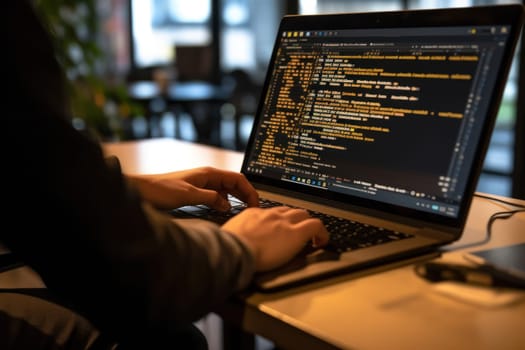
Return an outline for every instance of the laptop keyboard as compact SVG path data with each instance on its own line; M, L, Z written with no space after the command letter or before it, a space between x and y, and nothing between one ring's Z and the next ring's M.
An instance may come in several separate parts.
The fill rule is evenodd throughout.
M315 211L309 210L310 215L320 219L324 224L330 234L329 243L323 249L338 253L342 253L358 249L414 237L413 235L399 232L342 218L333 216ZM229 211L223 212L212 209L204 205L190 206L174 209L171 214L178 217L182 215L186 217L196 217L214 222L218 224L222 224L235 215L239 213L247 207L244 203L234 198L230 198L230 202L232 206ZM266 199L260 198L260 207L267 208L284 205L282 203Z

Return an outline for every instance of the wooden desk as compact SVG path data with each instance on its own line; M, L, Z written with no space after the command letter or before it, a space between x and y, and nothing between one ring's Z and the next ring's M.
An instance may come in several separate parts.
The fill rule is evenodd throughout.
M242 160L242 153L234 151L225 150L221 148L184 141L167 138L159 139L148 139L137 141L133 141L113 143L107 143L104 148L107 154L117 156L120 160L123 171L127 173L159 173L185 169L203 166L216 166L214 167L240 171Z
M525 349L525 292L516 292L517 298L515 304L499 306L481 306L473 302L465 302L443 294L436 285L426 282L415 275L412 265L369 275L345 275L278 293L264 294L258 293L247 295L242 303L228 307L225 311L226 317L242 326L244 330L268 338L284 349L431 349ZM237 152L168 139L162 139L105 145L106 153L117 155L121 160L124 170L130 172L160 172L204 165L210 165L239 171L243 156ZM504 204L476 197L473 203L463 238L451 247L479 241L484 237L487 220L493 212L506 209ZM469 250L501 246L525 241L525 213L520 213L507 220L497 220L493 226L493 237L490 243ZM462 253L457 251L444 254L443 259L462 260ZM461 285L454 295L462 291ZM524 201L514 201L523 205Z
M509 305L482 306L472 301L466 302L441 293L438 286L425 281L416 276L411 265L372 274L344 275L277 293L266 294L256 293L243 296L238 303L233 302L227 306L221 314L228 322L240 326L247 332L264 336L283 349L425 349L525 349L525 292L499 293L500 297L516 297L515 302ZM207 165L239 171L242 160L242 153L170 139L150 139L150 140L105 144L105 152L120 157L124 171L131 173L156 173ZM479 241L484 237L487 219L493 213L507 208L504 204L477 197L473 202L463 238L451 247ZM520 213L507 220L497 220L493 226L493 237L489 244L471 249L477 249L501 246L525 241L525 213ZM462 260L462 251L445 253L443 259ZM18 277L18 269L11 272L11 282ZM494 292L489 301L497 301L498 293ZM456 286L455 297L463 289ZM471 296L480 291L468 290ZM524 201L508 199L523 205Z

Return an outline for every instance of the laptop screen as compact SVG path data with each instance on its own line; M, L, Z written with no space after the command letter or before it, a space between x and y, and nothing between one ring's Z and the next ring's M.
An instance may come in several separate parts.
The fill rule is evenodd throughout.
M260 106L243 166L243 172L253 179L294 190L341 201L362 202L374 207L384 202L385 208L404 208L445 218L458 218L464 197L472 195L473 178L477 181L484 151L496 115L495 97L502 88L498 78L502 73L501 63L508 51L510 26L505 24L493 25L398 27L394 28L340 29L331 24L330 29L291 29L281 26Z

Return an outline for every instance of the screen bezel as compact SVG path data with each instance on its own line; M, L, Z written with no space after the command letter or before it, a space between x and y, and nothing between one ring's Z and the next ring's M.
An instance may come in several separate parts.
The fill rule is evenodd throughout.
M278 180L269 179L246 171L254 139L264 106L265 96L261 96L242 166L241 171L254 185L260 184L276 189L281 189L291 195L306 199L312 196L324 198L340 208L360 206L366 209L384 212L402 217L430 222L449 227L463 229L488 147L490 136L494 127L513 56L524 19L524 7L519 4L484 6L461 8L356 13L346 13L319 15L289 15L282 18L264 83L263 94L270 83L280 37L284 31L308 31L353 29L431 27L501 25L509 26L509 38L505 46L495 85L491 95L485 123L481 133L479 142L474 153L474 159L456 217L450 217L391 204L387 204L360 197L330 192L288 182L284 185Z

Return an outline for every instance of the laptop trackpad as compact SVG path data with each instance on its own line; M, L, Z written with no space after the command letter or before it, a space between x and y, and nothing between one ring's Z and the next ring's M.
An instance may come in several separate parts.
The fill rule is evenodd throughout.
M308 246L289 262L282 266L273 270L261 273L257 278L258 282L272 280L279 276L285 275L303 269L308 265L314 264L319 262L328 261L336 261L340 259L340 253L335 252L322 249L316 249Z

